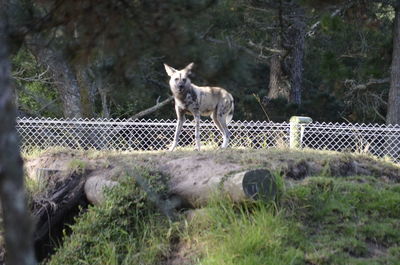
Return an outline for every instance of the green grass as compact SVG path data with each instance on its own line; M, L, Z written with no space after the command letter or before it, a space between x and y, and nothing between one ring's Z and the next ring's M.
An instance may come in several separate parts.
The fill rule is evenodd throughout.
M339 178L317 177L307 179L301 184L287 192L282 204L286 213L286 219L295 222L299 226L304 239L299 242L297 247L304 252L304 264L399 264L400 258L399 248L400 244L400 184L378 182L375 178L361 177Z
M280 214L277 214L273 206L260 203L255 204L233 205L226 199L222 199L209 205L204 212L199 217L195 217L187 228L187 235L183 237L190 242L201 242L192 248L201 247L197 254L194 264L219 264L223 265L234 264L240 265L251 264L297 264L301 258L302 252L289 245L287 241L289 234L296 234L296 229L289 225Z
M323 177L312 177L304 180L286 191L278 203L257 203L247 202L240 205L234 204L225 198L217 197L205 208L196 212L190 221L183 220L179 223L171 223L158 213L157 209L146 200L146 194L129 178L125 179L120 187L110 193L110 197L105 205L98 207L91 207L88 212L82 215L74 226L72 236L66 238L64 245L52 258L49 264L162 264L170 254L172 247L171 242L179 237L180 242L184 242L193 264L211 265L300 264L400 264L400 185L380 182L373 178L363 177L335 178Z
M301 183L288 190L277 206L258 203L254 205L234 206L225 200L210 204L206 209L205 214L201 214L190 223L186 240L193 242L202 242L197 244L201 249L194 264L247 264L370 264L400 264L400 185L382 183L373 178L363 177L337 178L321 177L307 178Z
M106 203L97 207L90 207L86 213L79 217L77 223L72 226L72 235L65 238L64 244L51 259L46 263L51 264L102 264L156 264L159 259L169 251L169 243L173 234L173 225L160 214L158 212L154 204L147 200L147 195L134 181L131 177L125 177L119 186L110 191Z

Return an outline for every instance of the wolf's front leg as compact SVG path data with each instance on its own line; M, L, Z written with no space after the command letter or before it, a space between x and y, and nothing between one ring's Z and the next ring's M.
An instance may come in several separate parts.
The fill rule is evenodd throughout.
M173 142L172 143L170 149L169 147L169 151L173 151L176 147L179 139L180 134L184 120L183 118L179 119L178 119L176 128Z
M195 123L195 133L196 149L198 151L200 151L200 114L196 114L194 115Z
M170 148L169 147L169 151L173 151L176 147L178 143L179 139L179 138L183 124L185 120L185 116L182 112L177 109L176 111L177 113L177 123L173 141Z

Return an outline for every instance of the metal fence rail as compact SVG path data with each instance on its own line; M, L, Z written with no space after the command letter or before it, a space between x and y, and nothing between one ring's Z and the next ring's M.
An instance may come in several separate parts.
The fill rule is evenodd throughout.
M259 148L303 147L318 149L355 152L372 154L379 157L390 156L397 161L400 157L400 127L391 125L323 123L314 122L305 124L281 123L254 121L233 121L228 125L232 135L230 146L234 147ZM18 118L16 127L20 136L22 149L39 148L45 148L59 146L77 149L117 150L160 150L167 149L173 138L176 120L131 120L109 119L70 119ZM219 132L210 120L202 120L200 128L200 135L202 143L216 146L221 144L222 138ZM194 124L188 121L184 123L181 135L179 145L184 146L194 145ZM301 141L294 147L292 139L295 135Z

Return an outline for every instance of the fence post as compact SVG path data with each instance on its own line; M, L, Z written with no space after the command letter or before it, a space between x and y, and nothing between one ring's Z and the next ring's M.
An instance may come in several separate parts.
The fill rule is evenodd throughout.
M292 116L290 119L290 148L292 149L301 148L302 144L302 137L304 129L304 126L312 122L312 120L310 117L296 116Z

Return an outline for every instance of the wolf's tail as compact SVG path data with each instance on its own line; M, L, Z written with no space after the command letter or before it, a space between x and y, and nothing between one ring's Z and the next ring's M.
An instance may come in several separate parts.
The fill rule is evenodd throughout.
M230 94L230 105L231 103L229 111L226 117L226 124L229 124L233 117L234 107L234 100L232 96Z

